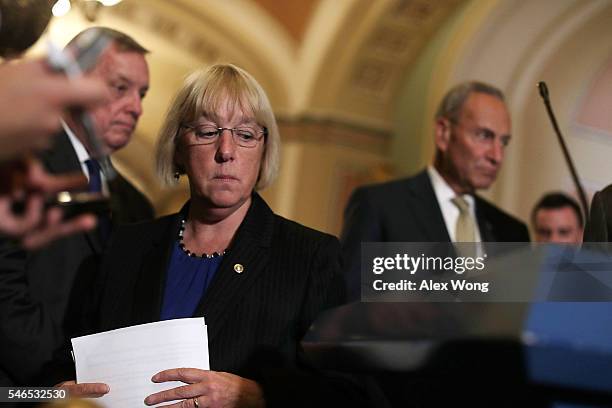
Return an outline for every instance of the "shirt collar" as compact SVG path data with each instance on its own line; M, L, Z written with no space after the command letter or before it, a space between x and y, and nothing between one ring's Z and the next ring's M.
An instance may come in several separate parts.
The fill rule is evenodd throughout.
M447 182L444 179L435 168L435 167L431 165L427 167L428 174L430 178L434 192L439 203L445 203L451 201L457 195ZM463 194L462 196L465 198L469 205L472 212L474 211L474 204L475 206L474 197L470 194Z

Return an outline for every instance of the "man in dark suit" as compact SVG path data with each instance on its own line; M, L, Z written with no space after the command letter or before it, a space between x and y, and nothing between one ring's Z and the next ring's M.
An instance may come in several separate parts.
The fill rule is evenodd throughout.
M345 261L345 272L350 300L357 300L360 295L360 255L362 242L491 242L496 241L521 242L529 240L527 227L521 222L475 194L476 190L488 188L495 180L503 162L504 151L510 140L510 117L501 91L487 84L476 82L465 82L448 91L441 103L435 116L435 151L432 164L414 176L386 183L358 188L352 195L345 211L345 220L341 239Z
M595 193L592 200L589 216L585 227L584 236L584 242L608 242L612 241L612 185L609 185L602 190Z
M79 291L79 283L75 282L78 269L84 265L95 266L104 246L110 228L113 224L150 219L154 216L152 206L145 197L120 175L108 182L96 162L91 159L87 142L75 122L66 116L62 124L64 131L55 138L53 147L40 155L40 159L50 173L82 171L88 177L90 191L108 191L111 198L111 216L99 218L99 229L90 232L79 234L59 240L41 250L27 252L9 242L0 242L0 385L31 384L45 363L51 359L54 349L63 343L66 327L72 324L65 315L72 292ZM108 102L89 111L105 147L111 152L125 146L129 141L142 111L142 99L148 90L149 82L148 67L144 56L148 51L130 37L114 30L102 28L112 41L88 75L101 78L108 86L110 93ZM72 40L76 41L87 29Z

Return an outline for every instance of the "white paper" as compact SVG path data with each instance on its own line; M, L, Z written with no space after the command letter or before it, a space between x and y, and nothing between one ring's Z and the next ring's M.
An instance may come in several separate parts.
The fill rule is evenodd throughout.
M102 382L109 385L110 392L96 401L105 407L120 408L145 407L144 400L148 395L185 384L180 382L152 383L151 377L162 370L185 367L209 369L209 362L207 328L203 317L170 320L134 326L95 334L72 339L77 379L78 383Z

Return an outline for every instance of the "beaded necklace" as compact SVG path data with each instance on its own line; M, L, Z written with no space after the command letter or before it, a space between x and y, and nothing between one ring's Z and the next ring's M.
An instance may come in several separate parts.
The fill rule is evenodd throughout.
M179 231L178 245L181 250L188 256L193 257L197 257L209 259L225 255L229 249L226 249L220 253L218 252L214 252L210 254L203 253L202 255L198 255L192 252L186 248L183 239L186 221L185 219L181 219L181 225Z

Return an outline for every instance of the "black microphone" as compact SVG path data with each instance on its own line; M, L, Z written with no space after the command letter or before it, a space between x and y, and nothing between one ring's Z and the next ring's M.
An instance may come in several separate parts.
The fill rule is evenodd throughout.
M558 139L560 145L566 162L570 171L575 187L578 193L579 198L585 217L588 217L588 205L585 192L580 182L578 175L566 144L560 130L555 116L552 109L548 88L544 81L540 81L538 84L538 88L545 105L548 115Z

